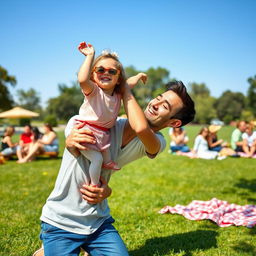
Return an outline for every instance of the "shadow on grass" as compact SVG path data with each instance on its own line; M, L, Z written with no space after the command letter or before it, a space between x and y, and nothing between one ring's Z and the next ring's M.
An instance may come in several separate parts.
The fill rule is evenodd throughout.
M256 179L249 180L244 178L241 178L235 185L235 187L242 188L242 189L246 189L250 192L251 192L255 193L256 191ZM251 203L255 204L256 202L256 198L247 198L247 200ZM245 196L250 196L246 193L239 193L240 195Z
M140 256L145 255L149 256L158 255L163 255L167 254L171 251L175 252L173 253L185 252L184 256L191 256L193 251L200 250L207 250L211 248L217 248L217 242L216 238L218 234L216 231L202 230L196 230L198 231L193 231L185 233L179 234L174 235L166 237L160 237L148 239L145 244L141 248L128 252L133 256Z
M247 179L242 178L238 181L239 182L234 185L239 188L247 189L252 192L256 192L256 179L249 180Z
M233 249L242 255L245 255L246 252L246 255L252 255L252 256L256 255L256 248L248 243L246 242L241 242L235 246L232 247Z

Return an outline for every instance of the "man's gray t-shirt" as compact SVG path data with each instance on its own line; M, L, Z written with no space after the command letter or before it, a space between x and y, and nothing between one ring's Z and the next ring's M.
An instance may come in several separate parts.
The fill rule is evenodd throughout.
M90 162L82 155L76 158L65 148L61 165L54 189L47 200L42 211L41 220L52 225L67 231L75 233L88 235L96 231L107 218L111 217L107 199L98 204L90 204L82 198L80 189L84 183L88 183L89 179L89 175L88 171ZM128 163L147 155L143 143L136 137L123 148L121 148L124 127L127 119L119 119L111 130L111 146L110 148L112 160L116 162L121 167ZM166 145L165 139L161 133L157 133L161 145L159 153L163 151ZM108 182L110 180L111 170L102 170L101 176ZM73 125L74 116L68 123L65 133L67 136Z

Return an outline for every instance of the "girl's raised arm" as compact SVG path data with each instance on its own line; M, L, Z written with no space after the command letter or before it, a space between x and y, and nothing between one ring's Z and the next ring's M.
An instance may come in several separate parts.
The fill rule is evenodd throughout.
M90 43L86 44L86 42L83 42L79 44L78 49L80 52L86 56L85 60L80 68L79 72L78 73L78 80L80 84L82 91L87 95L91 93L95 85L94 84L90 79L91 73L91 69L94 58L95 52L93 47Z

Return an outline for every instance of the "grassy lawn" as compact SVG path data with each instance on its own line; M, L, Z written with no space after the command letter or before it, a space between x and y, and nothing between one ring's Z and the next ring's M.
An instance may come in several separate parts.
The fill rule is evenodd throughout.
M209 200L215 197L222 200L242 205L256 203L256 182L255 159L241 159L229 158L221 161L193 159L168 154L168 147L156 160L144 158L132 163L113 175L110 185L113 189L113 193L109 200L112 215L116 220L115 225L127 245L130 255L137 256L170 255L181 256L208 255L230 256L241 255L256 255L256 233L255 228L251 229L244 227L233 227L221 228L210 221L190 221L179 215L165 214L161 215L157 212L165 205L173 206L177 204L186 205L193 200ZM30 256L40 246L39 229L41 209L54 185L61 159L40 159L24 165L19 165L14 161L10 161L0 167L0 256ZM228 140L233 127L223 127L219 133L219 137ZM193 139L200 128L196 126L190 126L186 128L191 139L190 147L193 143ZM64 141L62 133L60 134L62 150ZM169 145L167 128L164 132Z

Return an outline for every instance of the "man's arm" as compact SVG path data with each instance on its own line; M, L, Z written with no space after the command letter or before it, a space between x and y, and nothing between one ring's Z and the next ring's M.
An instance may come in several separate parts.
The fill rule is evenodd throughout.
M141 140L145 147L146 152L152 155L154 155L158 153L160 149L160 142L156 135L155 134L150 128L143 112L132 93L128 85L126 84L123 94L123 101L125 110L128 117L129 125L127 122L125 126L124 133L123 142L128 141L129 141L131 137L133 137L137 136ZM124 146L124 143L121 144Z
M79 157L81 153L80 152L79 150L86 150L87 148L79 143L90 143L94 144L95 143L95 139L92 132L89 130L80 129L82 125L83 124L80 124L71 129L70 132L66 127L67 131L66 136L67 136L66 141L66 146L70 153L75 157ZM106 181L102 178L100 178L102 184L101 188L88 186L87 184L84 184L80 191L82 194L83 199L92 204L96 204L101 202L112 194L112 190L108 185ZM70 123L68 123L67 128L69 124ZM72 120L69 121L72 122Z

